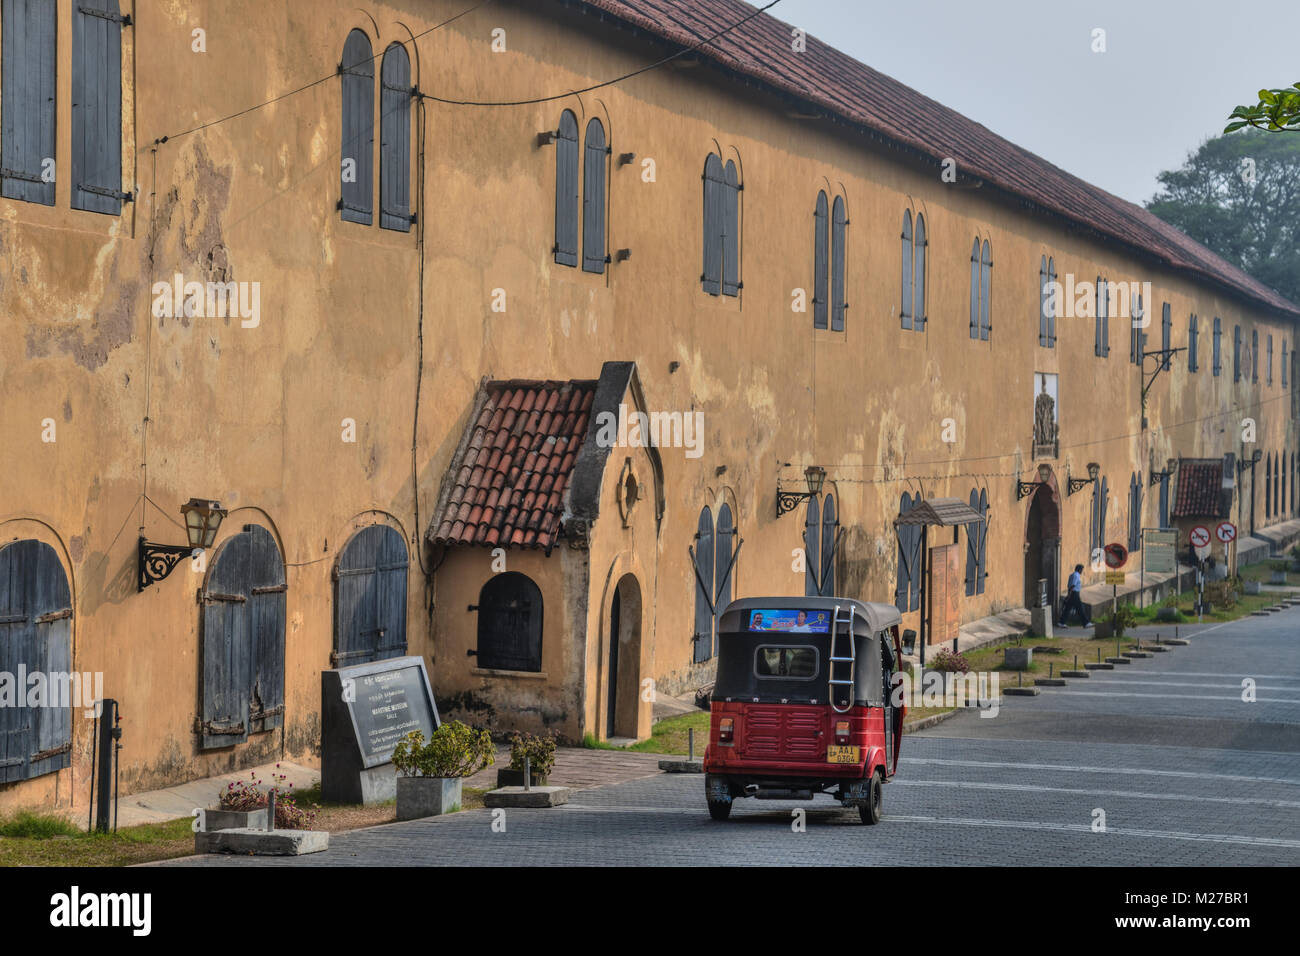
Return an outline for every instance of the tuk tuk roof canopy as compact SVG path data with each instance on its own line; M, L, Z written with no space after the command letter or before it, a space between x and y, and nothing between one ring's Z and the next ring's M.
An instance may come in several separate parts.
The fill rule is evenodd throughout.
M951 526L974 523L985 524L985 517L959 498L948 497L924 500L894 520L894 526L932 525Z
M724 612L778 609L800 609L833 612L837 605L843 609L852 608L857 618L864 619L873 633L901 624L901 615L895 605L860 601L843 597L786 595L767 597L750 597L736 600L727 606Z

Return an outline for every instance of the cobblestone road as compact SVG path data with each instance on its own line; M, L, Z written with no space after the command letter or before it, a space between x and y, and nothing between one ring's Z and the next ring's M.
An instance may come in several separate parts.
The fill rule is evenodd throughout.
M205 857L173 861L172 865L348 866L353 865L730 865L781 864L1295 865L1300 859L1300 608L1202 630L1191 645L1030 698L1004 698L999 716L987 719L968 712L906 740L898 776L885 790L885 821L869 828L826 796L807 803L741 800L727 823L712 822L704 808L702 776L659 775L581 791L565 809L507 812L505 832L493 832L491 811L483 810L335 835L327 852L296 859ZM1242 680L1255 680L1257 701L1242 702ZM792 829L792 810L806 809L806 830ZM1105 832L1092 829L1097 810L1105 812Z

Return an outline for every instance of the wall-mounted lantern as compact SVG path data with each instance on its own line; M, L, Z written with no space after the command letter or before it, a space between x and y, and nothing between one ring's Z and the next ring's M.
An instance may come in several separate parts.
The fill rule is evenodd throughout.
M820 495L827 470L819 466L809 466L805 471L805 477L808 489L807 493L801 492L782 491L778 484L777 495L777 517L795 509L801 502Z
M1073 479L1067 471L1067 497L1072 495L1081 490L1088 485L1096 482L1100 473L1100 465L1094 461L1087 464L1088 479Z
M1017 501L1034 493L1038 487L1049 484L1051 473L1051 467L1045 463L1038 465L1038 472L1039 480L1035 482L1017 481Z
M1166 469L1163 471L1151 471L1149 478L1149 486L1155 486L1168 479L1172 478L1178 467L1178 459L1169 458L1166 463Z
M184 517L188 541L186 546L165 545L149 542L142 535L138 540L138 592L142 591L151 584L166 578L183 557L195 556L212 545L227 511L221 508L219 502L206 499L192 498L180 509Z

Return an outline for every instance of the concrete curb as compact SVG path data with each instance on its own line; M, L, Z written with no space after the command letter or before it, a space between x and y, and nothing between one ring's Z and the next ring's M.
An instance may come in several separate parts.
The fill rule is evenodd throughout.
M943 713L934 715L911 722L905 722L903 730L904 736L911 733L915 733L929 728L953 717L962 710L960 708Z

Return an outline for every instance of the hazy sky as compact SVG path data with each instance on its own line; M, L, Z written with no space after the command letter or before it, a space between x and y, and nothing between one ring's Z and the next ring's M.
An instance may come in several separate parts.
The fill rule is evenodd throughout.
M1300 0L1255 0L1229 3L1213 0L892 0L780 0L771 13L970 118L1074 174L1131 201L1143 204L1156 191L1156 173L1179 166L1203 139L1221 132L1234 105L1254 101L1254 91L1300 82ZM1105 29L1106 53L1092 52L1094 28Z

